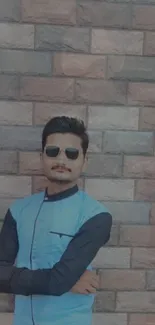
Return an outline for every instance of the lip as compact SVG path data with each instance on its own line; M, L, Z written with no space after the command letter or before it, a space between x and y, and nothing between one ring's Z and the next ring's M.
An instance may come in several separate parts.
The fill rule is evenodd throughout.
M67 169L62 167L56 167L58 168L54 168L54 170L62 173L70 170Z

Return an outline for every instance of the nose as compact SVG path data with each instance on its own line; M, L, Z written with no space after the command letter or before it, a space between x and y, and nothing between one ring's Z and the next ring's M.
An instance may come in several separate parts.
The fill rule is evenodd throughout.
M60 150L58 157L58 161L61 163L65 162L66 158L65 152L62 150Z

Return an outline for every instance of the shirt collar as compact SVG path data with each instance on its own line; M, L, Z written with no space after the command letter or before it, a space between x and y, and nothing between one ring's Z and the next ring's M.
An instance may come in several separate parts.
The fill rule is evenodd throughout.
M48 201L46 202L52 201L56 201L64 199L69 197L77 193L78 191L79 190L77 185L74 185L74 186L66 190L52 195L48 195L47 189L46 188L45 194L44 201Z

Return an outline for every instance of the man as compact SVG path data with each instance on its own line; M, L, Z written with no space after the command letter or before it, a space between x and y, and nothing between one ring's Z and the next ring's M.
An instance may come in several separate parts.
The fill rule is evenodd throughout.
M104 206L84 192L79 190L77 184L78 179L84 169L86 160L86 154L89 142L87 133L83 122L73 118L63 116L51 119L44 128L42 136L42 152L41 157L43 169L48 181L47 190L15 201L6 214L0 237L0 292L7 293L12 293L16 295L13 325L90 325L92 318L92 307L95 292L98 287L98 280L91 267L91 263L100 248L109 240L112 222L112 218Z

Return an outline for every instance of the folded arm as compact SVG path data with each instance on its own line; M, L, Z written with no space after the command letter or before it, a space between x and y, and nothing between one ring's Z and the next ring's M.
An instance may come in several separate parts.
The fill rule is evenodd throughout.
M80 228L78 232L73 238L58 263L56 263L52 269L46 269L30 270L26 268L17 268L14 264L19 248L18 237L16 223L11 214L10 210L8 210L4 222L0 235L0 292L24 295L30 295L34 294L59 296L71 290L71 289L79 279L96 255L99 249L109 240L112 223L112 218L110 214L106 212L101 213L91 218Z

